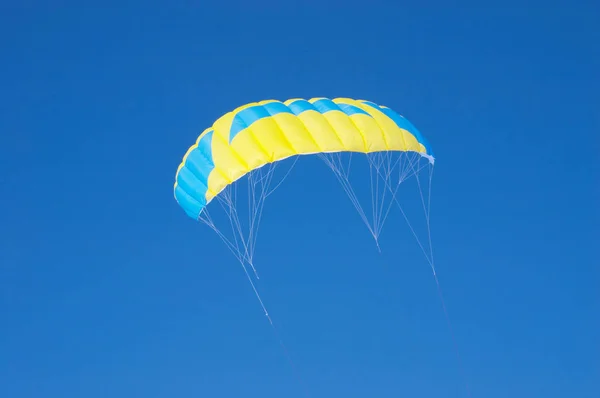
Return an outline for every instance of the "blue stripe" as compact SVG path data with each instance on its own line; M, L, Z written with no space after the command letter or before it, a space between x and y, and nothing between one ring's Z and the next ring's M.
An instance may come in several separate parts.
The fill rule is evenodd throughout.
M203 185L198 183L198 181L188 169L184 167L180 171L177 178L176 198L180 204L188 214L193 214L193 217L197 219L201 211L206 205L206 201L205 196L206 190Z
M356 114L363 114L372 117L370 114L362 109L350 104L338 104L339 107L341 111L343 111L346 115L350 116Z
M215 167L212 154L212 141L214 130L208 132L199 140L197 148L191 151L186 160L186 167L192 171L195 175L207 185L208 177L214 168Z
M380 111L393 120L398 127L407 131L414 135L418 142L422 144L425 148L428 155L434 157L434 154L430 145L415 126L405 118L389 108L383 108L378 105L368 101L362 101L363 103L376 109Z
M265 104L262 107L272 116L281 113L287 113L292 114L292 111L284 104L280 102L273 102Z
M329 99L319 99L313 103L313 105L317 111L323 114L327 112L337 110L339 111L340 109L336 103Z
M372 117L367 112L355 106L347 104L338 104L330 99L319 99L313 103L316 110L323 114L332 111L340 111L344 113L348 116L355 114L363 114Z
M175 197L177 202L183 209L188 216L196 220L197 220L203 208L205 207L206 203L202 204L197 201L189 195L187 193L184 188L178 184L175 188Z
M363 114L370 117L371 115L367 112L353 105L347 104L338 104L329 99L320 99L311 104L311 103L305 100L296 100L288 105L289 109L297 116L302 113L309 110L313 110L323 114L332 111L341 111L350 116L356 114Z
M235 136L258 120L272 116L281 113L287 113L292 114L292 112L285 104L278 102L274 102L261 105L253 106L245 109L237 113L234 118L230 129L229 140L230 144Z
M213 131L211 130L200 139L198 146L191 151L188 156L184 165L180 170L177 176L177 186L175 190L176 199L189 215L197 219L201 211L206 205L206 193L208 189L208 178L210 174L214 169L214 163L212 155L212 143Z
M300 99L292 102L288 106L292 113L297 116L304 112L309 110L313 110L317 111L317 110L309 101Z

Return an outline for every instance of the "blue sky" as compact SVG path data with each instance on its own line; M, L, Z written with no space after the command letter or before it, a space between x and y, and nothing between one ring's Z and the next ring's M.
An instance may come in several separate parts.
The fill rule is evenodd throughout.
M472 397L596 397L600 395L600 304L597 241L600 62L598 21L600 10L594 2L518 2L453 8L437 1L418 7L397 2L334 2L310 6L296 2L196 5L192 2L170 5L135 1L114 5L32 2L0 5L0 132L0 315L0 396L14 398L37 397L300 397L305 397L238 264L210 229L189 219L173 199L172 187L176 166L195 136L222 114L249 101L317 96L362 98L390 106L411 120L429 140L437 155L433 184L431 223L438 273ZM466 389L431 272L397 213L385 226L381 255L335 179L317 161L301 163L268 203L255 254L264 298L311 397L467 397ZM307 195L308 183L321 194Z

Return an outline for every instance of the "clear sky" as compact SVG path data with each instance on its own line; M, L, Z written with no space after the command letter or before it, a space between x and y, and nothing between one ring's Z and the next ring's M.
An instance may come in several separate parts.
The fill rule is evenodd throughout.
M273 334L237 262L210 228L187 217L172 196L175 169L193 139L223 113L253 100L322 97L364 98L391 107L411 120L429 140L437 155L433 184L431 225L438 273L464 368L463 378L432 274L397 212L385 225L381 255L332 174L316 161L301 163L267 204L256 251L261 291L311 397L467 397L466 381L473 397L600 397L600 305L598 259L600 36L598 2L513 2L454 8L435 1L407 7L401 1L273 2L122 2L118 3L7 1L0 8L0 396L8 398L131 397L305 397L304 391Z

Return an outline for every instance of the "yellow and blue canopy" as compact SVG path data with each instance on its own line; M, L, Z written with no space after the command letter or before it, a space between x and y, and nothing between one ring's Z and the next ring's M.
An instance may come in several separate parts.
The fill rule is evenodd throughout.
M389 108L368 101L345 98L313 98L308 100L302 99L292 99L285 101L268 100L244 105L220 117L212 126L201 133L195 143L189 148L177 170L174 191L176 200L190 217L198 219L205 206L225 188L246 174L267 164L279 161L295 155L338 152L354 152L367 153L385 151L417 152L434 164L434 155L429 144L415 127L406 119Z

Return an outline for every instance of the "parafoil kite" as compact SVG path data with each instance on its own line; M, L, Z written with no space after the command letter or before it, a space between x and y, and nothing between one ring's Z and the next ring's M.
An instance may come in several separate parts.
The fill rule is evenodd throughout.
M429 144L416 128L406 119L391 109L368 101L343 98L332 99L314 98L309 100L291 99L284 102L270 100L244 105L224 115L202 133L187 152L177 170L174 189L176 200L190 217L197 219L209 202L225 188L246 174L267 164L277 162L292 156L324 153L347 152L371 153L385 151L417 152L434 164L434 154Z
M274 191L270 187L275 167L286 159L303 155L316 155L330 167L346 192L376 241L393 202L397 201L396 192L400 183L421 169L420 160L424 160L432 171L435 158L431 147L415 126L390 108L369 101L344 98L314 98L310 99L268 100L244 105L222 116L200 134L195 143L189 148L177 170L174 192L177 202L191 218L202 221L215 230L242 264L249 264L256 274L252 259L256 237L265 198ZM349 179L350 160L353 153L366 154L371 173L371 190L372 212L365 211ZM243 228L240 215L241 206L237 206L237 190L241 177L247 177L248 191L248 225ZM231 225L232 234L228 237L212 218L209 204L218 198ZM390 205L383 206L387 195ZM349 156L349 161L342 160L345 153ZM392 176L395 171L398 179Z

